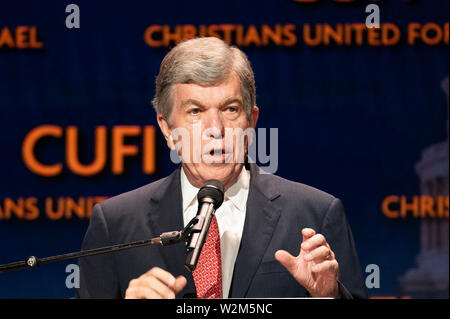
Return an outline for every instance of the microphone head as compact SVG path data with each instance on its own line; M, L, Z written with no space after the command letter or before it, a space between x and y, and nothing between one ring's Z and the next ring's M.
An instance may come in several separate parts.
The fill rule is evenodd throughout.
M203 186L200 189L197 196L199 204L200 203L201 203L207 198L212 199L214 205L214 209L216 209L222 205L224 198L224 188L221 182L217 180L212 179L205 182Z

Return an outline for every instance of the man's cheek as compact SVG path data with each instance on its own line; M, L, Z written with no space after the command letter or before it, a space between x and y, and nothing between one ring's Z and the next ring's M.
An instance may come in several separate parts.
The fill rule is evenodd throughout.
M192 155L192 162L195 163L201 163L202 159L202 148L203 150L202 142L201 140L193 138L191 138L190 141L190 147Z

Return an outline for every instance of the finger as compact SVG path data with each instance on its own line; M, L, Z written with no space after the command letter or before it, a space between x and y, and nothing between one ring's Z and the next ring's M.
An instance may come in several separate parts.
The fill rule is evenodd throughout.
M335 259L335 255L333 251L328 243L325 244L327 248L328 248L330 253L329 258L326 259L332 260Z
M304 242L308 239L315 235L316 233L314 229L310 228L303 228L301 232L302 232L302 236L303 236L302 242Z
M158 267L153 267L152 269L143 275L144 276L152 276L156 278L168 286L173 286L175 283L175 277L170 273L169 272Z
M141 278L139 282L139 286L149 288L155 291L161 298L166 299L173 299L175 298L175 294L173 290L168 286L157 278L153 276L147 276L142 278Z
M334 259L332 260L327 260L313 266L312 265L311 271L314 273L319 274L317 273L331 272L336 274L337 277L338 267L338 262Z
M296 258L289 253L289 252L282 250L278 250L275 254L275 259L279 261L291 274L295 273L295 272L297 265Z
M187 284L187 280L183 275L182 277L181 275L177 277L174 285L173 286L169 286L175 293L176 294L180 293L186 285Z
M322 245L310 251L306 254L304 256L305 261L314 261L315 263L319 263L323 261L332 259L333 256L331 251L327 246L323 245Z
M134 287L130 287L126 290L125 299L161 299L161 296L158 294L153 290L149 288L141 286L138 286Z
M302 243L301 245L301 249L306 251L309 252L314 249L322 245L327 245L325 237L321 234L316 234Z
M131 280L129 284L129 289L136 288L143 288L152 290L152 295L157 294L161 298L167 298L172 299L175 297L174 293L168 286L158 279L152 275L147 274L135 279Z

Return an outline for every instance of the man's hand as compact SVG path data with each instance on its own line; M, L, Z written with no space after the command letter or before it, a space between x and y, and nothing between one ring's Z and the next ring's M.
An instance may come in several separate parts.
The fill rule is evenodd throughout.
M338 281L338 272L339 266L334 254L323 235L317 234L311 227L302 229L303 240L300 247L300 253L296 258L286 251L280 250L275 253L275 257L291 274L301 285L306 288L312 297L330 297L337 298L339 294Z
M185 286L187 282L186 278L183 276L179 276L176 278L168 272L158 267L154 267L146 273L140 276L139 278L131 280L125 294L125 299L174 299L176 294L178 294Z

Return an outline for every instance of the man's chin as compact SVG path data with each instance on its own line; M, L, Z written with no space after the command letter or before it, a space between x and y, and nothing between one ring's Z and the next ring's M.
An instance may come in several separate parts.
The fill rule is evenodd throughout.
M231 180L235 179L239 174L239 169L242 164L230 163L207 163L209 164L202 163L201 167L198 168L197 171L204 181L212 179L216 179L223 183L226 188Z

